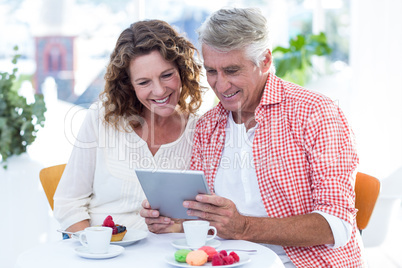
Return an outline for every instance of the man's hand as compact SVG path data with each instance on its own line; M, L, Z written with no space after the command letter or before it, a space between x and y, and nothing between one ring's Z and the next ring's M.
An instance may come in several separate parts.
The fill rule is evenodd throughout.
M145 221L148 227L148 231L159 234L162 233L183 232L182 225L183 220L179 219L173 219L166 217L160 216L158 210L152 210L150 205L148 201L144 200L142 204L143 209L140 211L140 215L145 218Z
M235 205L231 200L215 195L200 195L196 196L196 201L184 201L183 206L189 209L188 215L195 216L205 220L209 221L211 225L217 228L218 236L225 239L238 239L250 241L258 243L265 243L286 246L298 246L303 247L327 244L334 244L334 240L330 226L323 216L317 213L313 213L283 218L255 217L243 216L237 210Z
M247 221L247 217L243 216L238 212L235 204L231 200L215 195L206 195L200 194L196 196L196 201L184 201L183 206L189 209L187 213L191 216L195 216L201 219L209 221L211 225L217 228L218 236L225 239L243 239L241 238L246 229Z

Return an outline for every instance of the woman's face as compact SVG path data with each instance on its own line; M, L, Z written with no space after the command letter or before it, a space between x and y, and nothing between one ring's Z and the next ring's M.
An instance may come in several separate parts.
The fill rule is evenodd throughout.
M131 81L138 99L145 107L144 116L149 115L153 113L160 116L167 117L171 115L175 112L175 108L179 100L182 85L178 68L172 63L165 60L158 51L153 51L149 54L140 56L132 60L129 68Z

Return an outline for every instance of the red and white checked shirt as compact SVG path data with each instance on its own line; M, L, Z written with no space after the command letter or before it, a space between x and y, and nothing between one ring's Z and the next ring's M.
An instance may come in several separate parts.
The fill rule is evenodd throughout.
M315 210L326 212L352 224L354 229L350 240L345 246L333 249L324 245L309 247L284 247L285 251L293 263L298 267L364 267L356 234L357 229L355 221L356 216L354 186L355 179L354 174L358 164L358 157L355 148L353 134L341 110L328 98L320 94L309 91L297 85L284 81L272 74L269 74L262 99L255 112L255 119L258 124L253 142L253 160L256 171L261 195L268 217L282 218L291 216L307 214ZM191 169L204 171L209 187L213 191L215 178L225 143L225 133L229 112L220 104L205 114L197 123L194 139L191 165Z

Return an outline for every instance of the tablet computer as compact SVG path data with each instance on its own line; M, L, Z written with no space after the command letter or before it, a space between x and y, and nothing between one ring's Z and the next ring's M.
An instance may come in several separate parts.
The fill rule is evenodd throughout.
M187 208L183 207L183 201L188 200L195 200L196 194L211 194L208 187L203 171L183 170L163 170L141 169L136 169L135 171L139 181L152 209L158 209L161 215L172 218L189 219L195 219L198 217L187 216Z

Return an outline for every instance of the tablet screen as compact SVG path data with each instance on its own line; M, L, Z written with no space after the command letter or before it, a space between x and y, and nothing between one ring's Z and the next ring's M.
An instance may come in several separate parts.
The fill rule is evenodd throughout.
M183 207L183 201L188 200L195 200L196 194L210 194L210 192L206 182L204 174L202 171L185 170L157 170L157 171L150 169L136 169L135 171L146 197L152 208L153 209L158 209L161 215L172 218L189 219L195 219L196 217L187 216L186 210L188 209Z

